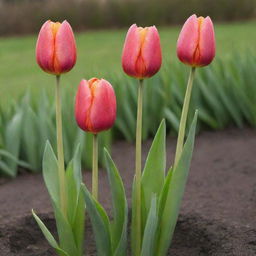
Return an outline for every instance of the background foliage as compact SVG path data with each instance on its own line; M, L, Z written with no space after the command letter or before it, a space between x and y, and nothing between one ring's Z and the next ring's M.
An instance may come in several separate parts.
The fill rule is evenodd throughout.
M191 110L188 118L191 122L193 113L196 107L199 111L198 121L198 129L222 129L229 126L243 127L245 125L256 126L256 90L254 73L256 69L256 56L248 52L242 55L236 54L224 60L218 58L211 66L197 70L191 102ZM0 169L1 173L11 176L16 175L18 165L26 167L33 171L39 171L41 167L41 159L44 146L47 139L55 146L55 111L52 99L44 91L34 102L28 92L10 107L0 111ZM179 63L171 65L167 65L152 79L146 80L144 102L143 139L149 138L154 135L162 118L166 118L167 131L173 134L177 133L188 73L189 68ZM110 147L112 139L125 139L132 142L135 138L137 87L137 81L124 75L114 76L109 80L114 86L117 98L118 108L117 120L113 129L101 135L101 143ZM82 143L82 150L83 166L91 167L91 136L79 130L74 119L73 110L73 98L70 89L65 88L63 95L63 119L65 156L66 164L70 161L74 153L77 143Z
M14 177L17 173L18 166L34 171L41 171L42 153L46 139L49 139L55 150L55 112L53 103L55 76L45 74L38 66L35 60L35 46L37 34L31 36L0 38L0 55L1 59L0 76L0 174ZM217 44L217 57L211 66L198 70L193 92L191 110L193 114L195 108L199 108L199 129L222 129L228 126L234 126L241 127L245 125L255 126L255 80L254 75L256 68L255 44L256 38L255 30L256 22L252 21L244 23L239 22L228 24L216 24L215 28ZM132 142L135 136L136 103L137 97L137 82L123 73L120 58L127 29L91 31L76 34L78 54L78 62L72 71L61 77L61 86L63 90L63 117L65 152L67 164L74 152L75 146L79 141L82 145L83 167L91 167L91 137L78 129L75 122L73 114L74 97L77 86L82 78L103 77L111 82L115 88L118 104L118 115L114 129L101 135L101 144L106 144L110 149L111 141L118 139L125 139ZM169 133L175 134L178 128L178 124L189 68L177 60L175 51L177 38L180 30L180 25L171 27L159 27L163 54L163 65L158 75L146 81L143 138L145 139L153 136L162 118L166 118L167 129ZM42 23L36 25L38 31ZM40 3L35 0L33 3Z
M195 0L124 0L2 0L0 3L0 22L5 25L0 27L0 35L13 34L20 34L37 32L43 21L50 19L55 20L69 20L73 27L80 30L84 29L107 28L113 27L114 28L126 27L135 22L144 25L152 24L161 25L165 25L183 23L185 17L189 16L193 13L197 13L201 15L209 15L216 21L230 21L248 19L255 17L256 13L256 4L255 0Z

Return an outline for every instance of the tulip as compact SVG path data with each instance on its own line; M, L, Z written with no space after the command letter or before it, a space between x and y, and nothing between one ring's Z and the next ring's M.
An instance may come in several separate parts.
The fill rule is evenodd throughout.
M78 126L83 130L93 133L97 133L101 131L106 130L112 127L116 118L116 99L114 91L110 83L103 79L92 78L88 81L84 80L81 81L77 91L75 107L75 115Z
M215 40L214 29L213 24L210 17L198 17L195 15L193 15L188 18L183 27L180 33L177 44L177 54L180 61L193 67L201 67L210 64L215 56Z
M162 59L160 40L158 32L155 26L147 27L143 28L133 24L129 29L126 36L122 57L122 65L124 72L133 77L139 79L137 111L136 138L136 146L135 169L135 199L137 207L135 212L132 214L135 216L133 226L135 226L137 231L133 232L132 240L134 245L132 249L132 254L136 255L140 255L141 247L141 172L142 152L141 148L142 140L142 117L143 95L143 80L146 78L151 77L157 73L161 67Z
M76 45L74 35L70 25L66 20L62 23L57 22L53 22L48 20L43 25L39 33L36 48L36 59L38 64L44 71L55 75L59 75L62 73L66 73L72 69L76 62Z
M62 129L61 94L60 79L60 75L71 70L76 62L76 45L75 40L72 29L69 23L66 20L62 23L58 22L54 22L47 20L43 25L40 30L36 46L36 58L37 62L42 69L46 72L56 75L56 122L57 144L58 163L59 181L59 189L61 210L65 217L67 211L66 179L65 174Z
M160 42L160 38L157 30L155 26L148 27L142 28L134 24L129 28L125 41L122 57L122 64L124 72L133 77L141 79L147 78L152 76L158 72L161 66L162 59Z
M89 132L93 133L93 146L92 169L92 194L97 201L98 195L98 133L101 131L106 130L112 127L116 118L116 99L114 91L110 83L103 79L92 78L88 82L87 80L83 80L80 82L76 96L75 109L75 115L78 126L83 130Z

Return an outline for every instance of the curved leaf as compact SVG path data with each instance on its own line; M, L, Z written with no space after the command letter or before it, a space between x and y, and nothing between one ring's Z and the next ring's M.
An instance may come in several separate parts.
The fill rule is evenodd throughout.
M112 256L111 243L110 225L109 220L105 211L100 205L92 196L87 189L83 183L82 188L86 204L86 208L90 217L94 233L98 255L103 256Z
M46 143L43 159L43 175L46 186L50 195L51 199L55 204L59 206L60 199L59 190L59 186L58 167L58 163L56 157L52 148L48 140Z
M35 213L32 209L32 214L37 223L40 228L46 239L53 248L57 251L58 255L63 256L69 256L69 254L68 254L60 248L58 244L50 232L44 224L40 219Z
M151 201L153 194L159 195L163 186L165 177L166 161L166 127L164 119L160 125L154 139L147 158L142 176L141 183L142 197L144 201L144 206L142 210L143 216L143 223L146 223L147 215L150 209Z
M173 236L173 235L177 220L180 206L184 192L190 166L194 144L194 140L195 136L197 119L197 110L191 125L190 130L179 161L176 168L173 170L167 194L166 195L166 202L164 206L162 215L159 226L160 230L157 246L157 250L156 255L161 256L166 254Z
M148 216L144 232L142 246L141 256L155 256L154 251L155 244L156 240L156 234L158 223L157 204L157 200L156 195L154 195L152 196L151 205Z
M106 164L108 175L111 191L112 196L113 214L112 233L112 248L114 253L113 255L117 256L126 255L127 239L127 232L128 212L128 208L125 193L125 191L122 180L116 167L111 157L106 149L104 149L105 153Z

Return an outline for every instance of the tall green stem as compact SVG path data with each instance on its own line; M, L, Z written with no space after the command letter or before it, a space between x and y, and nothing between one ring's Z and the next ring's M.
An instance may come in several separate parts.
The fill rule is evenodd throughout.
M97 134L93 134L93 155L92 178L92 194L97 201L98 199L98 136Z
M135 171L135 175L136 199L135 228L136 226L135 237L136 235L135 242L135 256L139 256L141 252L141 180L142 156L141 158L142 152L142 119L143 97L143 80L139 80L138 96L137 111L137 116L136 137L136 150Z
M182 111L180 122L178 137L177 142L175 158L174 163L174 168L176 167L180 158L183 148L185 134L187 118L189 106L191 95L195 73L195 67L192 67L190 72L186 90Z
M62 124L62 120L61 99L60 77L58 74L56 77L56 119L57 139L57 145L58 165L59 178L60 190L60 202L61 208L65 216L66 212L66 203L65 176L64 160L63 145Z

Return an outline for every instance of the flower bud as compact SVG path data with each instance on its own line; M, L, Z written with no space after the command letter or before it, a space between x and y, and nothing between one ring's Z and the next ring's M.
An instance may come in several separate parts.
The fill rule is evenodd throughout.
M161 66L162 60L161 47L160 42L160 38L157 30L155 26L147 27L146 28L138 27L135 23L129 29L125 40L122 57L122 64L124 72L131 76L139 79L143 79L152 76L158 72Z
M177 44L177 54L180 61L191 66L196 67L206 66L206 65L210 64L215 56L215 40L214 29L213 24L210 17L198 17L195 15L193 15L188 18L183 27L180 33Z
M49 21L46 21L43 25L39 33L36 48L36 59L38 64L44 71L55 75L59 75L62 73L66 73L72 69L76 62L76 45L74 35L70 25L66 20L62 23Z
M116 117L116 100L115 93L111 84L107 81L103 79L92 78L89 81L85 80L81 81L76 95L75 110L75 115L78 126L83 130L88 132L97 133L101 131L106 130L112 127L115 121Z

